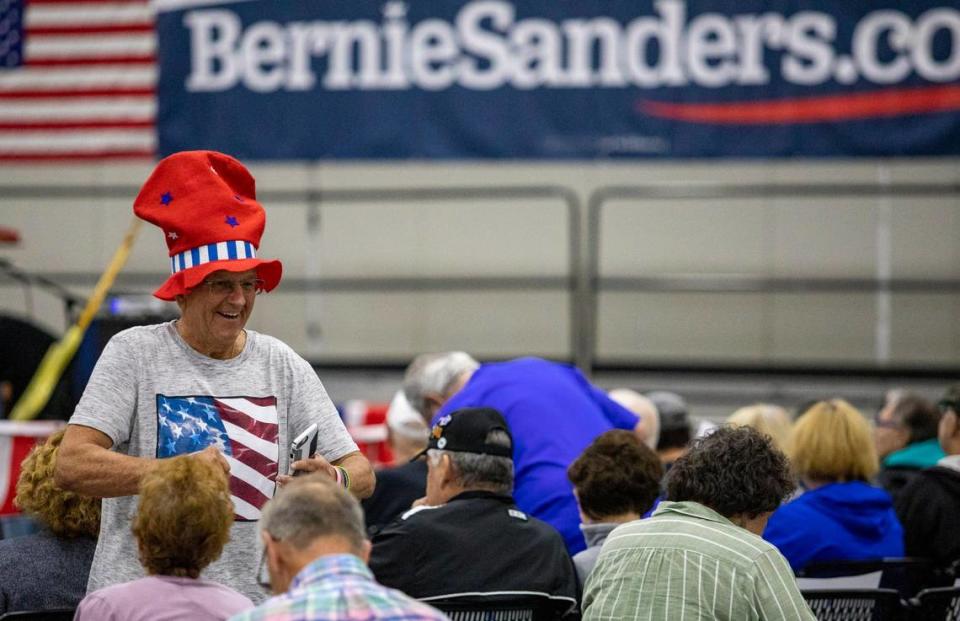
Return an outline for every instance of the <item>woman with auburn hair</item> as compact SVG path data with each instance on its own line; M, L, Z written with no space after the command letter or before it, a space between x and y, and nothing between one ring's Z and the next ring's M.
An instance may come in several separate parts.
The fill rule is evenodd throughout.
M75 607L84 596L100 523L100 500L65 491L54 484L54 472L57 454L64 432L59 431L33 448L22 464L16 488L15 504L40 522L42 529L38 534L0 540L0 614L15 611Z
M789 452L789 441L792 427L792 423L789 413L783 408L776 405L760 403L737 409L727 420L726 423L737 426L749 426L767 435L773 440L776 447L785 453Z
M580 585L584 585L595 564L603 544L609 534L621 524L639 519L653 507L660 493L660 486L664 471L658 455L642 441L634 431L616 429L608 431L597 437L568 468L567 475L573 485L581 520L580 528L589 547L572 556Z
M75 620L106 621L163 619L222 620L254 606L247 597L225 586L200 578L201 571L219 557L228 537L235 512L230 498L226 473L216 464L189 455L159 460L156 467L141 479L138 509L133 522L133 532L138 544L139 558L149 577L108 587L90 594L79 605Z
M817 402L798 420L793 429L789 454L794 469L799 478L803 493L774 512L764 533L764 538L778 547L796 572L812 562L843 560L864 560L903 556L903 531L887 492L867 482L880 470L869 425L860 412L843 399Z

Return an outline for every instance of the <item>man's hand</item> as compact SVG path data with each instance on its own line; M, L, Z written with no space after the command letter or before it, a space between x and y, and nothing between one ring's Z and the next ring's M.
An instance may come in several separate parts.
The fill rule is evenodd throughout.
M223 469L224 472L229 475L230 470L230 466L221 451L211 444L203 450L193 454L193 458L203 461L209 462Z
M291 464L291 468L295 473L302 474L320 473L336 481L337 477L336 469L325 459L321 456L315 455L310 458L296 461ZM281 487L293 480L293 476L289 475L278 475L277 482Z
M358 499L366 498L372 494L375 484L375 475L369 462L358 450L338 459L332 464L320 455L315 455L311 458L294 462L291 466L292 470L307 474L317 473L321 476L326 476L335 481L339 481L337 467L341 468L346 471L350 483L349 490ZM279 475L276 482L282 487L291 481L292 477L288 475Z

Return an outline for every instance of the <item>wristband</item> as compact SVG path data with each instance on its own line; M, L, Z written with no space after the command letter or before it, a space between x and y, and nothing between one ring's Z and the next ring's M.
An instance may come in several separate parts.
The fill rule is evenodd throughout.
M338 486L343 486L343 477L341 468L337 466L334 466L335 480Z
M335 466L337 473L337 482L342 485L345 489L350 490L350 476L347 470L340 466Z

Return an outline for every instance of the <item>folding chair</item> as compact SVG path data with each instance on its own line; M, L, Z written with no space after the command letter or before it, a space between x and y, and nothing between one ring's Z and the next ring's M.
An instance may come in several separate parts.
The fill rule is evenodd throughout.
M890 589L850 589L848 590L801 590L802 595L819 621L901 621L904 617L904 610L897 591Z
M960 621L960 587L942 587L922 590L911 602L911 619L919 621Z
M575 618L576 601L572 598L553 596L542 593L517 591L511 592L467 593L424 598L420 600L442 611L453 621L553 621L566 618L571 619Z
M930 560L910 557L896 558L882 558L882 559L812 563L797 573L797 581L801 590L896 589L902 599L906 600L912 597L923 588L947 586L951 583L945 580L943 571Z

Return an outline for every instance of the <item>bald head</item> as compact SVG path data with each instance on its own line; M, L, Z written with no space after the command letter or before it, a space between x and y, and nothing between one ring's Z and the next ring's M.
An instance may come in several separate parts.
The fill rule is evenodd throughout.
M321 538L341 539L357 554L362 553L366 539L363 515L360 505L352 495L331 480L318 476L308 476L296 479L282 488L264 508L260 521L260 528L274 540L286 542L299 548L307 548Z
M659 439L659 415L655 403L643 395L633 390L625 388L618 388L610 391L608 395L611 399L638 416L641 420L638 432L647 446L655 450Z

